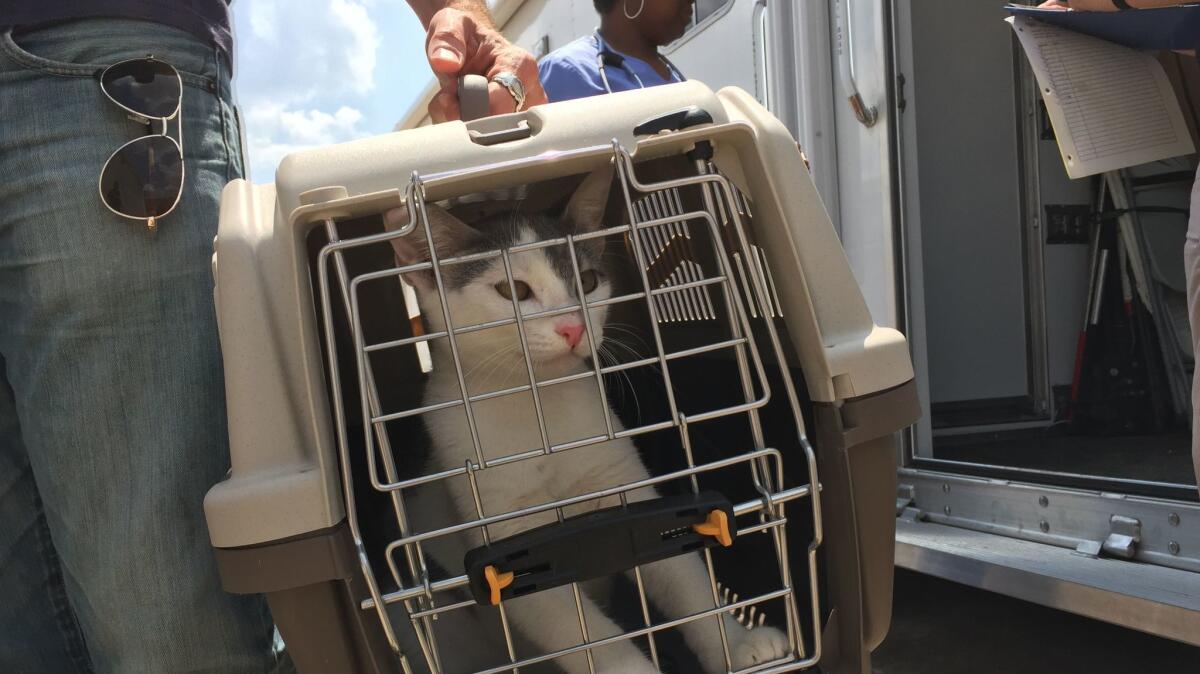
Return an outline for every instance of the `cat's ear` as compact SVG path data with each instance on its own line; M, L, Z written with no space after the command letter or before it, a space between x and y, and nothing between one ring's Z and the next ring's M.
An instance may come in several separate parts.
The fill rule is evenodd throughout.
M613 179L613 168L610 164L589 174L573 194L566 207L565 218L574 225L577 231L583 232L601 229Z
M466 247L479 235L477 231L445 210L433 204L426 204L426 212L440 259L454 255ZM430 261L429 248L423 228L419 227L407 235L390 240L399 266L403 266ZM409 217L407 207L388 210L384 215L384 223L386 231L396 231L408 224ZM427 290L433 288L433 275L429 269L405 274L405 278L416 287Z

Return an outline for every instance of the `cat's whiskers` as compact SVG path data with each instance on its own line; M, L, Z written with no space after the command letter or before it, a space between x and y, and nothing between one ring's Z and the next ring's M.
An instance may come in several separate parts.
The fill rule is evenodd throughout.
M601 367L618 364L617 360L606 347L602 341L597 347L597 354L599 358ZM618 398L617 405L623 405L625 400L624 388L618 380L615 389ZM622 370L616 374L623 374ZM610 390L606 387L606 393Z
M485 381L496 387L494 390L499 390L504 388L504 384L510 381L517 366L525 364L523 358L519 349L510 347L504 351L510 357L497 359L488 372ZM496 376L502 374L502 376Z
M625 381L628 386L631 397L632 396L635 409L635 419L640 422L641 420L640 402L637 395L637 391L632 382L626 370L621 370L617 373L626 380ZM614 340L606 340L599 345L597 351L602 357L602 363L605 356L611 360L614 365L623 362L605 345L606 343L619 344L621 343ZM622 394L622 402L624 401L623 392Z
M504 355L513 352L513 348L507 345L496 349L476 363L464 374L464 379L470 389L472 384L484 384L488 382L492 373L498 364L504 362ZM484 368L488 368L488 376L484 377L476 377Z
M631 360L640 360L646 357L644 353L637 350L631 347L627 344L616 338L611 337L606 340L613 346L619 347L631 356ZM657 365L651 365L648 367L651 367L658 371Z
M631 360L640 360L646 357L646 354L633 348L616 338L609 338L605 340L615 346L621 347L624 351L632 356ZM662 377L662 371L657 362L643 366L648 368L655 373Z
M632 325L623 323L610 322L605 325L606 330L610 329L627 335L637 341L638 345L648 352L650 348L648 344L639 332Z
M509 347L500 347L490 352L477 362L472 365L464 374L464 378L468 380L472 379L476 373L484 367L490 364Z

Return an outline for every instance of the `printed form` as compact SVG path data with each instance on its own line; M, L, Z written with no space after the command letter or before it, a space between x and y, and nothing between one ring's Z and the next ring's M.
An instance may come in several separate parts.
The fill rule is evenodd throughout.
M1006 19L1013 27L1033 69L1054 130L1068 175L1077 178L1192 153L1194 147L1177 99L1164 71L1152 53L1144 52L1021 16Z

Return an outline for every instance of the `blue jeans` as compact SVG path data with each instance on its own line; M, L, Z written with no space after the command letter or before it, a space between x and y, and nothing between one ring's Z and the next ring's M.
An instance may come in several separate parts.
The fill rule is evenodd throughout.
M221 188L243 171L226 59L202 40L164 26L136 21L90 20L62 24L15 37L0 28L0 672L264 672L274 666L270 617L261 598L225 594L220 587L201 511L206 488L220 480L229 467L222 376L212 299L210 264ZM102 94L94 73L103 66L149 53L172 64L182 73L186 183L178 209L161 220L157 233L108 211L100 202L97 183L102 164L113 150L143 131Z

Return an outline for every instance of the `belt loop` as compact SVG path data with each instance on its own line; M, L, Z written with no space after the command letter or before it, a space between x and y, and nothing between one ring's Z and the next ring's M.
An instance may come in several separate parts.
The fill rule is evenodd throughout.
M214 42L212 45L214 59L215 71L216 91L218 98L221 98L222 93L221 62L221 54L220 47Z

